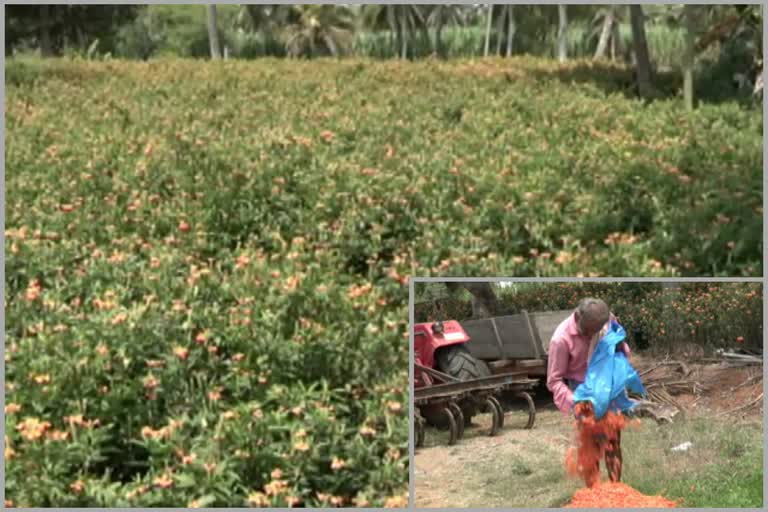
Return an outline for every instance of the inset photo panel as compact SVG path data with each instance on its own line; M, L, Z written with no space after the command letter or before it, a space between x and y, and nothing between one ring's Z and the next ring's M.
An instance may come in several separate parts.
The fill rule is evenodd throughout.
M415 508L761 508L763 504L763 297L762 282L555 280L446 280L415 278L413 283L410 337L412 345L413 496Z

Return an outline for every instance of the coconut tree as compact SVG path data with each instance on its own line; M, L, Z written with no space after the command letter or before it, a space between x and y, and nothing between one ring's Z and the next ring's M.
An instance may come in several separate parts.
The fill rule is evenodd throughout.
M455 25L463 25L464 21L463 6L459 5L453 5L439 4L433 6L426 16L426 21L427 25L435 29L435 44L434 48L436 53L441 56L445 56L442 39L442 31L446 26Z
M217 20L217 12L215 3L207 6L207 21L208 35L211 55L212 59L221 59L221 52Z
M654 90L651 79L651 68L647 42L645 31L645 20L643 10L641 5L634 4L630 6L630 19L635 57L636 74L638 87L640 96L647 98L653 96Z
M562 4L558 5L558 29L557 44L558 48L557 52L559 61L564 63L567 59L567 30L568 26L567 13L567 6Z
M286 27L283 33L283 37L288 55L294 57L305 55L311 57L317 56L319 52L329 54L334 57L338 57L350 46L354 33L354 18L349 8L328 4L313 4L309 5L296 5L298 19Z
M493 10L493 4L489 4L487 8L486 27L486 32L484 48L484 56L487 57L489 53L490 41L492 28Z
M426 23L423 6L408 4L368 4L363 6L361 13L363 20L363 25L374 30L387 28L396 36L396 56L399 52L400 58L406 59L408 55L408 44L414 33Z

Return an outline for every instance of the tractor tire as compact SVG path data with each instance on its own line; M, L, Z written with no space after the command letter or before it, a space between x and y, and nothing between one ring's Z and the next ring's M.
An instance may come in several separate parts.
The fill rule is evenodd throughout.
M437 366L439 370L463 381L478 378L491 376L491 372L486 363L475 358L465 346L461 345L453 345L440 350L437 354Z
M474 357L464 345L454 345L445 348L438 352L436 356L437 369L460 380L464 381L491 376L492 374L486 363ZM464 426L470 426L472 417L479 412L478 407L466 401L461 405L464 418Z

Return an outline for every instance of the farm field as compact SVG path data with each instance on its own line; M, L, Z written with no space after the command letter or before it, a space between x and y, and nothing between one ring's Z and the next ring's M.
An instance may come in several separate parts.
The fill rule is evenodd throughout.
M407 506L408 488L407 275L762 275L762 114L734 104L703 105L690 115L670 99L645 105L622 94L631 71L578 61L561 67L540 59L517 59L408 64L350 60L216 62L170 59L139 63L20 59L6 63L6 220L5 231L6 505L19 507L294 506Z
M662 496L678 503L679 507L704 508L760 508L763 502L762 475L762 410L759 406L728 413L749 403L762 392L762 380L748 382L751 376L762 372L762 367L745 370L720 368L716 365L695 364L692 368L702 383L711 384L710 390L694 403L686 397L682 398L690 407L671 424L658 425L650 419L642 419L640 425L629 427L622 437L624 469L622 481L648 496ZM537 396L536 424L532 430L523 430L528 414L515 404L508 412L504 428L498 436L489 438L490 416L481 414L455 446L447 446L447 433L429 427L425 447L417 450L415 456L415 505L422 508L481 507L556 508L566 506L584 483L577 478L567 476L565 465L566 450L573 445L574 431L572 418L562 417L545 390ZM642 367L653 367L660 360L644 357ZM691 442L688 450L672 449ZM605 469L601 466L602 477L605 481Z

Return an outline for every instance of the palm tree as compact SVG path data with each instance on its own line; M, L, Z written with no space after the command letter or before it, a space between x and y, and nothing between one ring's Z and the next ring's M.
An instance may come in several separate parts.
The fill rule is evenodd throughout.
M463 6L459 5L453 5L439 4L434 5L426 17L427 25L435 28L435 52L441 56L445 56L442 39L442 31L445 26L452 25L462 25L464 20L463 12Z
M640 96L647 98L652 96L654 92L651 80L651 68L647 42L645 34L643 9L641 5L634 4L630 6L630 20L632 31L633 43L636 62L636 71L638 88Z
M490 40L492 27L493 7L493 3L488 5L486 33L484 49L484 56L487 57L489 53Z
M363 6L362 14L364 25L375 30L388 27L396 37L396 42L399 49L400 58L406 59L408 54L408 43L410 38L419 28L424 26L426 22L422 6L410 4L368 4Z
M221 59L221 53L217 21L217 13L215 4L207 5L207 21L208 33L211 55L212 59Z
M602 19L597 47L593 59L599 59L603 58L607 49L612 36L615 36L614 26L618 24L617 9L615 5L609 5L599 9L595 16L594 21L597 22Z
M558 5L558 18L559 22L558 35L558 60L561 62L565 62L567 58L567 6L562 4Z
M695 40L695 6L688 4L684 5L684 19L686 28L685 41L685 50L683 60L683 66L684 84L683 88L685 108L690 112L694 107L693 74L693 70L695 58L695 52L694 48Z
M310 5L295 5L299 20L287 26L284 32L284 39L288 56L295 57L306 55L313 57L322 49L334 57L340 56L349 46L352 40L354 32L354 22L352 13L348 8L329 4L312 4Z

